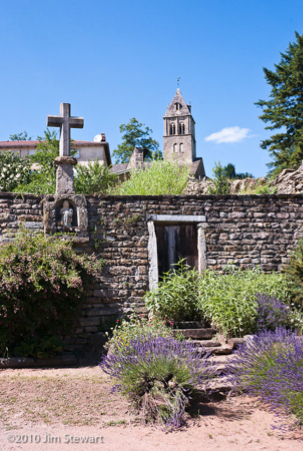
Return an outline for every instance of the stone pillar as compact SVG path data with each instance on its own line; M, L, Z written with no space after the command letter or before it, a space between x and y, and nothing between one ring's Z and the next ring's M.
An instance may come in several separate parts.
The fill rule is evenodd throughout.
M203 272L207 267L206 247L204 230L206 226L206 225L202 223L197 224L198 234L198 240L197 244L198 248L198 270L199 272Z
M56 195L65 194L75 194L73 166L77 165L77 161L74 157L68 156L60 156L55 159L55 165L57 166L56 179Z

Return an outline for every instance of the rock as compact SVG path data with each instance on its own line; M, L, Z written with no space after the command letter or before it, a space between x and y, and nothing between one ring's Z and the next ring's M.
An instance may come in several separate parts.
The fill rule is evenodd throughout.
M277 189L276 194L297 194L303 192L303 171L300 166L300 168L296 170L292 169L285 169L273 180L268 185Z

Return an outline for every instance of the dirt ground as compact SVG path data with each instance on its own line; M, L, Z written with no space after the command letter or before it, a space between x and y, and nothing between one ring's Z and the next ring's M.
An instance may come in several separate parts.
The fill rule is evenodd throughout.
M144 426L132 412L126 400L116 393L111 393L109 379L97 366L80 368L5 370L0 370L0 450L11 451L28 450L32 451L75 450L84 451L100 449L108 451L146 451L159 450L194 451L198 450L251 451L266 450L270 451L287 450L303 451L303 432L282 434L272 429L275 420L273 415L255 399L245 396L230 398L217 402L207 403L201 402L194 406L185 426L176 432L168 433L152 426Z

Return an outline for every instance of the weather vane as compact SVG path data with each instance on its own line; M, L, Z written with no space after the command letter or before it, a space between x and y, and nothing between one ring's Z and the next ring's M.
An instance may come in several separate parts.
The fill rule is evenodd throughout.
M179 82L181 77L177 77L177 85L179 88Z

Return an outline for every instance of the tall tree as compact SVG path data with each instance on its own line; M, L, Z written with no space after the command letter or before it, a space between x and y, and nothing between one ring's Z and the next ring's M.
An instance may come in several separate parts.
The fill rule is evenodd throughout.
M260 100L255 104L263 109L263 113L259 118L266 123L270 123L265 129L271 130L283 128L281 132L273 135L268 139L263 140L260 145L262 149L268 149L273 161L267 164L270 170L270 174L276 175L285 168L298 168L303 158L303 35L295 32L296 42L290 43L285 53L281 53L281 62L275 66L274 72L263 67L266 81L271 87L270 99L268 101Z
M142 147L150 150L145 160L158 159L162 159L162 153L159 149L159 143L155 140L150 137L152 130L148 127L143 128L145 124L139 123L136 118L131 118L128 124L121 124L119 128L121 134L123 132L122 139L122 144L119 144L117 148L113 151L113 155L116 159L116 163L128 163L131 156L135 147Z

